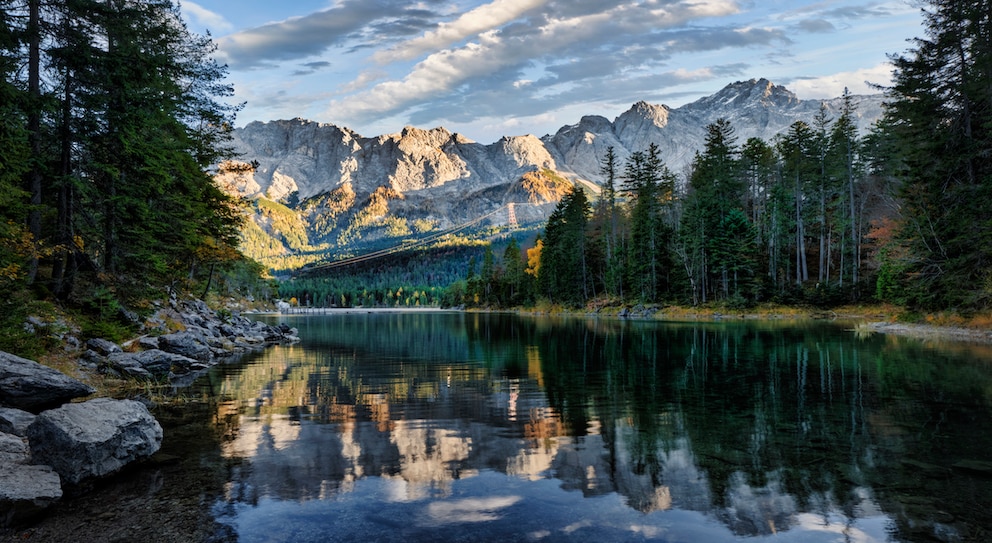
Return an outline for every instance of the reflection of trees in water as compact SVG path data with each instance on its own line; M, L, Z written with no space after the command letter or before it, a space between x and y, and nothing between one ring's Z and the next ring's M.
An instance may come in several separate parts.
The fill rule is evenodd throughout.
M849 519L875 507L872 500L901 499L939 481L947 485L939 494L962 504L951 489L963 479L946 467L921 478L919 469L904 470L908 457L921 456L948 466L957 458L989 458L987 438L988 420L989 376L976 374L975 367L936 348L892 338L874 338L858 342L835 326L693 324L662 326L634 323L599 324L598 330L578 326L556 332L553 341L541 342L549 398L571 428L581 428L590 416L628 417L632 432L610 438L616 463L624 457L616 443L626 444L630 470L617 468L617 490L629 496L631 505L652 503L646 491L632 497L620 482L620 473L650 476L656 487L673 485L666 453L683 444L715 500L719 516L739 533L771 533L810 519L807 510L826 520L839 512ZM595 368L572 349L577 344L598 353ZM954 434L969 442L972 451L965 454ZM916 518L905 522L933 527L931 520ZM701 505L678 505L678 492L671 491L677 507L697 508ZM989 484L976 494L988 501ZM987 512L971 525L985 525ZM891 487L903 487L906 491L885 493ZM941 447L939 456L930 456L934 446Z
M452 481L489 469L528 479L555 477L563 488L592 496L618 492L632 508L645 512L675 508L711 512L738 534L768 534L811 522L843 523L877 508L875 488L902 459L949 425L913 433L914 420L946 421L950 404L961 404L989 381L944 373L937 382L931 362L920 362L921 352L901 350L885 338L854 342L837 328L760 325L657 324L591 320L531 321L494 315L388 315L382 320L343 319L321 332L322 318L301 335L328 333L321 341L270 351L257 362L215 380L215 391L240 403L243 413L224 450L229 457L252 458L233 484L231 498L252 502L261 494L290 499L317 499L348 491L361 477L378 476L398 481L396 501L447 496ZM921 403L916 392L939 403Z

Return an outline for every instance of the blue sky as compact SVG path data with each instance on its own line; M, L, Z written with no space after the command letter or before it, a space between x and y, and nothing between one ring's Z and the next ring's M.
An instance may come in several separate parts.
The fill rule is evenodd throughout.
M923 35L920 13L906 0L466 0L295 0L286 3L267 0L184 0L180 6L192 31L211 34L219 46L218 58L229 66L229 82L235 86L236 102L247 102L236 124L299 117L348 127L366 136L399 132L406 124L428 129L439 125L486 144L506 135L545 135L590 113L614 118L639 100L675 107L713 93L733 81L765 77L807 99L835 97L847 86L856 94L873 92L865 83L888 84L890 76L887 54L906 52L909 39Z

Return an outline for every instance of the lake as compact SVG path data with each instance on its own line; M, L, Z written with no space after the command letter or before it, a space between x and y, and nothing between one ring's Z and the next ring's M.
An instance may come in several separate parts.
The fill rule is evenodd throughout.
M272 348L235 364L216 367L185 394L206 406L199 455L224 461L224 481L207 506L229 535L242 542L409 541L646 541L689 542L980 541L992 536L992 356L989 347L855 333L850 323L780 321L679 323L449 312L359 313L271 318L298 328L302 343Z

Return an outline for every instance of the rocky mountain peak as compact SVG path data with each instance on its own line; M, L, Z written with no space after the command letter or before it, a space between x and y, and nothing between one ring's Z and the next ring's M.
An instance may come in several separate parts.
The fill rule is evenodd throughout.
M650 121L651 123L660 128L665 126L668 122L670 109L664 105L651 104L645 101L638 101L626 112L620 115L617 119L616 123L629 122L636 119L636 122Z
M695 110L736 109L752 107L764 107L787 108L797 106L801 101L796 95L783 86L776 85L765 78L734 82L728 85L713 95L702 98L684 107Z
M421 129L407 125L398 136L394 136L398 141L400 148L409 148L418 146L434 148L439 148L446 144L453 138L453 134L443 127L439 127L428 130Z

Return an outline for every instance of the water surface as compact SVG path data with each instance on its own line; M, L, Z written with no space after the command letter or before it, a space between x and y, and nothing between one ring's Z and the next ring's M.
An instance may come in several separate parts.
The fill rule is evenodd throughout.
M849 325L825 323L667 323L434 312L430 313L369 313L279 318L300 330L301 344L272 348L243 364L216 368L193 389L216 402L214 423L221 454L232 467L221 497L212 506L217 517L244 542L295 541L805 541L983 541L992 528L992 355L983 347L926 344L907 338L856 335Z

